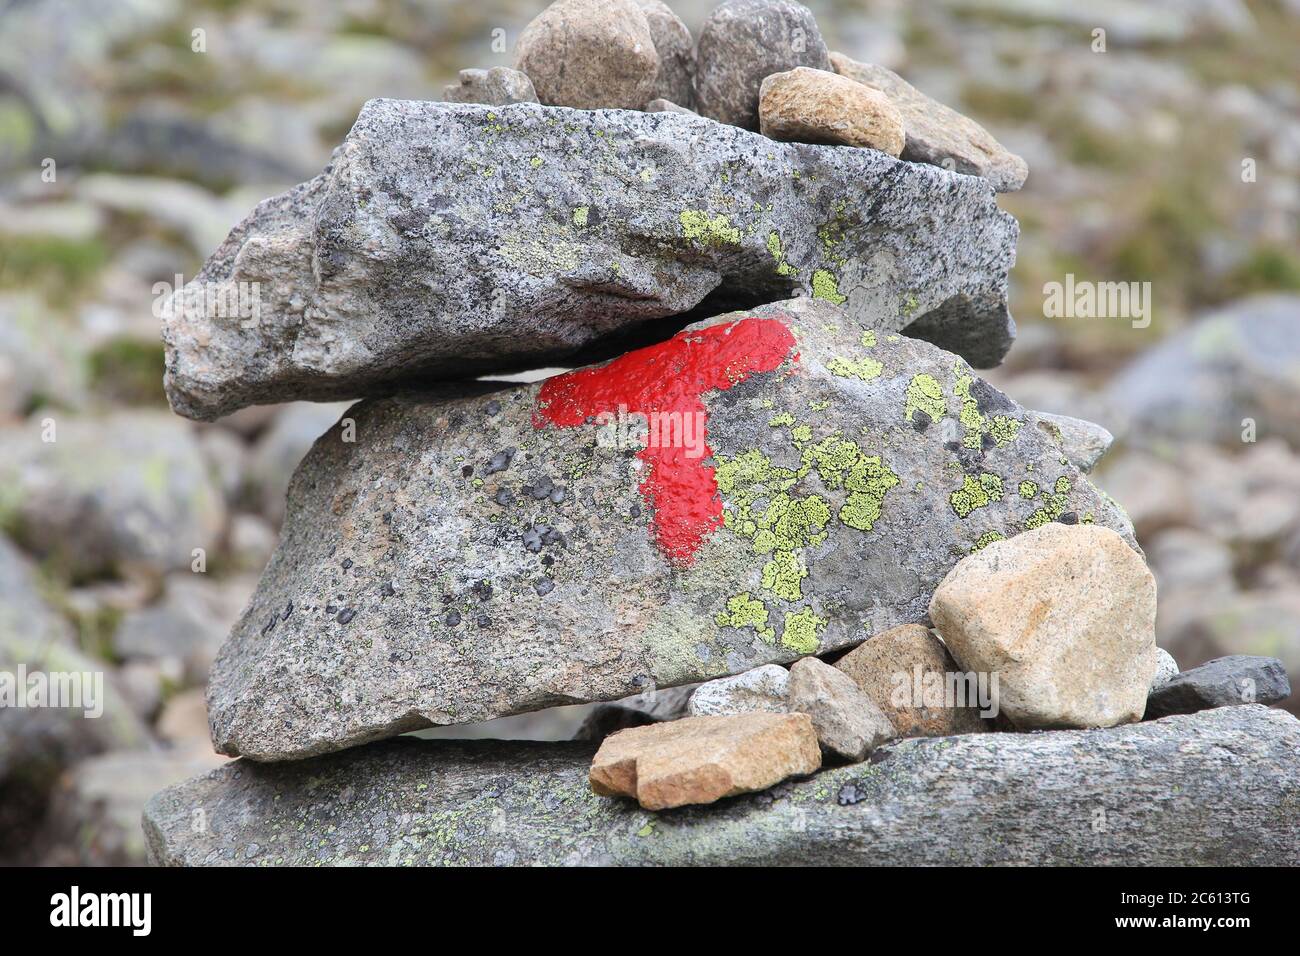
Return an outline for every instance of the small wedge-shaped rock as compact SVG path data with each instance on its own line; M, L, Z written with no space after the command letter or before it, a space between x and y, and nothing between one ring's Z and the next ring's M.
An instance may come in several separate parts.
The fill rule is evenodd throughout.
M999 193L1019 190L1027 178L1028 168L1023 159L1007 150L978 123L927 96L887 68L858 62L834 51L830 56L831 65L837 73L885 93L901 112L907 140L902 153L903 160L940 166L959 173L978 176L988 180Z
M1006 303L1007 272L1014 261L1017 226L984 183L864 150L777 143L756 134L684 114L374 100L367 104L325 174L257 207L164 311L168 394L177 413L209 419L248 405L294 399L321 400L387 393L398 383L545 365L619 329L691 310L712 293L741 303L804 294L843 304L861 324L887 331L902 329L959 353L978 366L998 363L1015 334Z
M825 751L850 761L861 761L881 744L898 735L889 719L848 675L815 657L807 657L796 662L790 670L789 691L789 708L791 712L807 714L812 720L818 741Z
M1300 865L1300 721L1280 710L1248 705L1104 730L981 734L938 740L916 739L883 745L869 762L826 771L766 793L651 815L632 801L598 797L588 787L591 745L395 740L307 762L260 764L238 761L154 796L145 808L144 830L153 863L172 866L363 865L972 865ZM206 827L195 827L195 808L203 808ZM1096 826L1100 807L1112 825Z
M361 403L315 445L294 477L280 546L212 672L209 713L218 750L268 759L308 756L432 724L473 722L568 702L607 700L851 647L872 630L923 619L932 592L955 562L986 543L1053 520L1096 521L1132 538L1122 512L1089 484L1029 413L974 376L967 363L922 341L859 328L841 310L817 300L799 299L699 322L666 342L629 353L612 362L527 385L476 384L496 392L455 399L423 392Z
M889 719L900 736L945 736L989 730L980 714L992 710L993 702L987 677L984 684L985 698L980 700L979 674L975 676L973 689L941 641L923 624L906 624L873 636L838 660L834 666L850 677Z
M1282 662L1275 658L1245 655L1232 655L1213 660L1175 675L1153 687L1147 702L1146 719L1153 719L1175 714L1185 714L1213 708L1253 703L1270 704L1285 700L1291 695L1291 686Z
M789 713L788 700L789 671L780 665L768 664L737 675L706 682L697 687L688 701L687 710L691 716L706 716L727 715L759 711L777 713Z
M444 100L448 102L469 103L500 106L518 103L534 103L539 102L533 85L525 73L506 67L495 67L490 69L464 69L459 72L458 83L444 88Z
M1109 528L1053 523L995 543L958 563L939 586L930 605L930 616L957 661L970 671L998 677L998 707L1019 729L1110 726L1141 719L1157 666L1155 638L1156 584L1142 557Z
M804 714L754 713L724 716L692 717L621 731L605 739L594 758L590 772L591 789L598 795L633 797L644 809L661 810L693 804L706 804L737 794L764 790L790 777L811 774L821 767L821 754L811 718Z

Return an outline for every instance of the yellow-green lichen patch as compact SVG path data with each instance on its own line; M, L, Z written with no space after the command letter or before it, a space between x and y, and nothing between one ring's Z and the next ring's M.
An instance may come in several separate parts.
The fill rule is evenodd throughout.
M791 551L776 551L769 562L763 567L761 579L763 589L788 602L795 602L802 598L802 580L808 576L807 568L803 560Z
M775 643L775 630L768 626L769 612L763 602L755 599L748 591L731 597L726 602L727 611L716 614L715 621L719 626L727 626L736 628L753 627L758 635L768 643Z
M698 210L683 210L679 217L684 237L695 244L705 247L715 247L723 245L738 245L742 239L739 229L733 227L728 217L720 214L710 218L706 212Z
M1047 495L1046 503L1032 513L1026 521L1025 526L1027 530L1036 529L1061 517L1065 512L1068 502L1068 496L1072 486L1070 480L1065 476L1061 476L1056 480L1051 493Z
M1034 482L1030 480L1025 480L1019 483L1018 491L1021 498L1029 500L1035 498L1038 493L1038 485Z
M812 434L810 426L805 424L796 426L791 429L791 438L798 444L806 443L811 440Z
M936 378L926 373L920 373L913 376L906 389L905 420L910 422L917 411L923 412L932 422L940 420L947 413L942 387Z
M960 375L956 381L953 389L961 402L960 421L965 430L963 446L977 451L982 447L984 436L988 434L999 447L1007 444L1014 440L1018 433L1022 423L1018 420L1004 415L999 415L990 420L980 412L977 400L969 393L973 380L970 375Z
M865 347L871 348L876 346L877 342L876 333L872 330L869 329L864 331L861 337L861 344Z
M818 269L813 273L812 282L812 294L816 298L831 302L836 305L841 305L847 301L847 297L840 293L836 277L829 271L825 269Z
M589 206L581 206L574 209L572 216L573 225L584 228L588 225L589 210Z
M770 254L777 263L776 270L777 274L783 276L793 276L798 271L785 260L781 242L777 232L771 231L768 236L766 245Z
M869 381L878 377L882 374L884 367L881 362L869 357L865 357L857 361L848 360L839 356L835 356L827 364L827 369L835 376L845 378L857 378L864 381Z
M787 612L781 640L782 645L801 654L811 654L816 652L819 646L819 635L825 628L827 621L819 616L810 608L805 608L797 612Z
M755 553L766 554L775 551L792 551L799 548L822 543L826 537L825 528L830 519L830 511L826 502L816 494L794 499L783 491L773 495L767 508L753 517L757 531L753 537Z
M870 531L880 516L884 498L887 492L899 483L899 477L877 456L867 456L856 443L832 435L805 452L805 456L816 468L824 484L831 488L843 488L850 493L838 514L839 519L847 526L860 531Z
M993 530L985 532L979 536L971 550L971 554L977 551L996 541L1005 540L1005 536L1000 532Z
M791 426L795 424L795 420L792 414L787 411L774 416L769 420L768 424L772 427Z
M975 510L986 506L994 501L999 501L1003 498L1004 492L1001 478L995 474L983 473L978 478L968 475L964 476L962 488L952 492L949 498L952 508L959 518L965 518Z

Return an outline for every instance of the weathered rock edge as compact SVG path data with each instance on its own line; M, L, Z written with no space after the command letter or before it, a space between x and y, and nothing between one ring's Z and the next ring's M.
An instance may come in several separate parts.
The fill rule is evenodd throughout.
M1285 712L1248 704L1107 730L985 734L905 740L880 747L872 762L823 771L810 779L701 807L651 814L627 800L596 797L586 783L593 745L396 740L303 763L265 765L238 761L153 796L144 810L144 828L152 862L165 865L469 864L620 865L833 865L1298 865L1300 855L1300 722ZM196 834L192 823L201 807L208 827Z
M609 387L642 382L639 363L677 347L707 356L711 341L739 341L746 356L758 353L756 333L782 341L765 370L700 396L711 455L723 525L704 528L690 564L674 562L656 534L675 519L674 501L702 505L712 490L665 478L653 500L641 489L650 472L637 443L612 443L584 407L571 427L548 423L538 396L552 383L500 387L491 394L447 399L456 387L360 403L318 441L294 476L280 545L211 671L207 708L217 750L267 761L307 757L435 724L472 722L567 703L608 700L852 647L874 632L924 619L932 592L956 561L989 542L1056 519L1109 526L1136 547L1124 513L1081 474L1037 417L974 376L969 364L920 340L858 329L828 302L799 299L699 322L662 347L624 355ZM672 388L697 388L698 370L675 375L661 365Z
M743 303L775 301L804 293L840 301L863 326L908 332L947 347L982 368L999 363L1015 335L1007 304L1007 272L1014 263L1018 227L986 182L868 150L781 143L697 116L621 110L585 111L520 104L499 107L379 99L368 102L323 174L255 207L165 311L166 388L176 413L209 420L247 405L299 399L328 400L390 393L397 384L545 365L621 328L689 311L712 293Z

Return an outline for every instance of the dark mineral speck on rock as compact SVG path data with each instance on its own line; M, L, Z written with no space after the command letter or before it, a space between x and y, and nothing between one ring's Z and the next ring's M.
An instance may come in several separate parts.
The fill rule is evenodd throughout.
M484 468L484 475L489 476L506 470L510 465L516 453L516 448L509 448L498 452L493 456Z

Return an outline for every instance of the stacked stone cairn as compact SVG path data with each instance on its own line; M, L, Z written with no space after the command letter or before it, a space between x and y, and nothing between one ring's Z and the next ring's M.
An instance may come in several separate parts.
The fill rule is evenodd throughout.
M1015 337L1006 297L1018 230L995 196L1023 185L1027 167L984 130L887 70L828 51L810 11L789 0L729 0L712 11L697 37L659 0L558 0L522 31L513 69L465 70L441 103L371 100L321 176L260 204L207 262L196 283L258 290L258 321L237 323L177 309L166 325L168 395L177 414L208 420L256 403L361 398L306 456L290 487L283 539L212 671L207 707L216 750L246 758L154 797L144 819L154 859L167 863L1300 862L1300 723L1268 705L1290 692L1277 661L1229 657L1183 674L1154 641L1156 588L1124 511L1087 479L1111 439L1100 426L1024 409L974 373L1001 361ZM574 743L389 739L417 730L601 701ZM577 370L522 384L490 377L560 364Z

